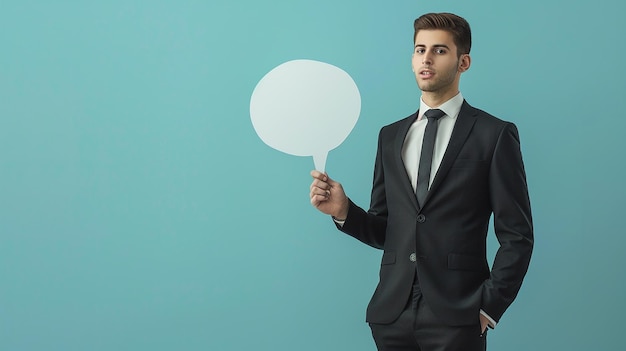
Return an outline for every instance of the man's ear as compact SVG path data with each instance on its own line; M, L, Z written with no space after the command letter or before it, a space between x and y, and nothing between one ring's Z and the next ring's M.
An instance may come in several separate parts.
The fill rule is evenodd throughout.
M459 59L459 66L458 68L459 72L464 72L468 70L470 68L471 64L471 58L469 54L463 54Z

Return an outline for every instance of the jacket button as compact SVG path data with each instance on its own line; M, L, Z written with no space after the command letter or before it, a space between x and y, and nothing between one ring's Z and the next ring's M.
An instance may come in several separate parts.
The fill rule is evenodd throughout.
M417 221L420 223L424 223L426 219L426 218L423 214L419 214L417 217Z
M409 258L411 262L416 262L417 257L416 254L417 253L411 253Z

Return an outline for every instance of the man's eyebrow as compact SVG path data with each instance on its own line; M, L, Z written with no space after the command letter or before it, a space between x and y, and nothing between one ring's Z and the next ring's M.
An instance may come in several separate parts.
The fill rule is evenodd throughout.
M449 47L445 44L435 44L431 46L435 48L444 48L449 49ZM416 43L415 48L420 47L426 47L426 45L422 44L417 44Z

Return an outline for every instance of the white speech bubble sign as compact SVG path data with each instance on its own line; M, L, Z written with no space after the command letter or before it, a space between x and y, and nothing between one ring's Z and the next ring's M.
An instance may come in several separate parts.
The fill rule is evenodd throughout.
M301 59L286 62L274 68L259 81L252 94L250 104L250 115L254 129L263 142L269 146L285 153L297 156L313 156L315 169L324 173L328 152L338 146L345 140L356 124L361 110L361 98L358 88L352 78L343 70L330 64L318 61Z

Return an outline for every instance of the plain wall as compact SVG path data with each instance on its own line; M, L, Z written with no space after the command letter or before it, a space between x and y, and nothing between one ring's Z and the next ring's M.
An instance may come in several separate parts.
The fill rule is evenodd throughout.
M527 278L517 299L488 338L491 350L616 350L626 306L624 213L626 74L624 67L624 1L571 1L335 1L82 1L4 1L0 7L0 350L273 350L374 350L364 311L376 283L381 253L337 232L330 220L310 206L308 196L312 158L285 155L268 147L256 136L249 117L250 96L257 82L271 69L286 61L303 58L328 62L350 73L360 89L363 104L359 122L344 144L330 152L326 169L330 176L342 182L350 197L363 207L368 207L377 135L380 127L415 112L420 97L410 67L414 18L429 11L450 11L467 18L473 29L472 67L462 78L461 89L468 102L519 126L536 228L536 247ZM492 234L489 244L492 255L497 243Z

